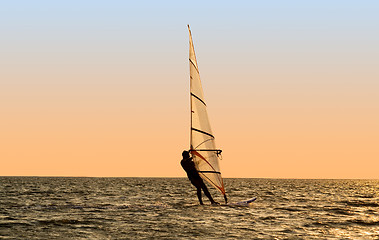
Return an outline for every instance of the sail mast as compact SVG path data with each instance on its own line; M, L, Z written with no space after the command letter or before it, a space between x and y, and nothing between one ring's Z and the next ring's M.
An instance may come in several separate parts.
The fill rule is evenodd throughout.
M193 113L192 107L191 94L191 90L189 92L190 102L190 149L192 149L192 117L192 111ZM194 53L194 49L193 44L191 31L188 23L187 28L188 26L189 36L189 43L190 47L189 60L191 56L191 47L193 50ZM190 90L191 88L192 82L192 77L190 74Z

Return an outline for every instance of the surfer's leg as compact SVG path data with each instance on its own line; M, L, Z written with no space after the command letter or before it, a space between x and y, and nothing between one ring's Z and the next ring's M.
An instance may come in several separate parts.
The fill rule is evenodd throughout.
M216 203L213 199L206 186L204 183L205 182L202 182L201 187L203 189L204 193L208 198L212 204L215 204Z
M201 188L199 187L197 187L197 194L200 204L203 205L202 198Z
M190 178L191 183L196 187L197 191L197 196L201 205L203 205L202 198L201 187L202 189L201 182L197 179L192 178L191 180Z

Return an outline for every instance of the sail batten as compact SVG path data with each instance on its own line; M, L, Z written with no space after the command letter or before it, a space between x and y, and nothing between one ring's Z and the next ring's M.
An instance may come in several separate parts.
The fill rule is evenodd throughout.
M204 173L212 173L221 174L221 172L213 171L199 171L197 172Z
M207 133L207 132L194 128L191 128L191 130L196 131L209 136L213 138L215 137L210 133Z
M211 129L210 122L208 117L206 101L204 99L204 95L194 48L191 32L188 25L189 35L189 43L190 47L189 52L190 82L190 94L191 116L190 141L190 151L196 167L201 177L222 193L226 200L225 193L225 189L220 169L219 162L221 150L216 148L215 139Z
M199 73L199 71L197 67L197 63L196 65L190 58L189 60L192 65L193 63L193 65L198 73Z
M201 99L197 96L195 94L191 93L191 97L192 96L199 100L200 101L206 106L206 103Z

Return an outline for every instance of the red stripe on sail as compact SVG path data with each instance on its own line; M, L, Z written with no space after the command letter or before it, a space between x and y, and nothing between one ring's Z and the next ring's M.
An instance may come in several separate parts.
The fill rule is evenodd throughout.
M194 154L199 157L207 163L213 170L213 171L217 172L209 162L199 153L195 150L189 150ZM222 193L223 194L225 195L225 191L223 182L222 177L220 181L222 183L222 187L220 187L215 184L215 188L216 186ZM204 173L203 175L205 176Z

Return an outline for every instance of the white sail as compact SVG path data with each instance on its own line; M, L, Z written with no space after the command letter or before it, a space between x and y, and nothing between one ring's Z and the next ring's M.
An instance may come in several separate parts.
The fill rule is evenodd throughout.
M188 24L190 43L189 55L190 75L190 91L191 113L190 147L190 151L200 176L221 192L224 196L226 201L225 189L219 166L219 161L221 150L217 149L215 143L215 138L212 132L207 112L207 108L200 79L200 77L197 63L190 29Z

